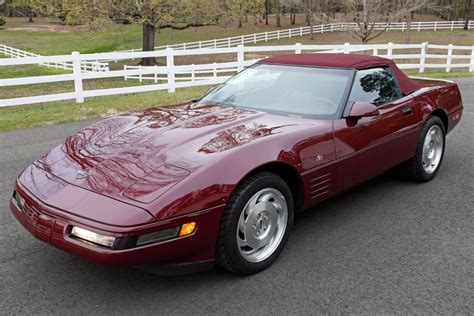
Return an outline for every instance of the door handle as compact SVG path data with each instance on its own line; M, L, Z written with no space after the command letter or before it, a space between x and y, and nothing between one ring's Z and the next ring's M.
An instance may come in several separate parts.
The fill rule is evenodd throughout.
M406 107L405 109L404 107L402 111L405 116L411 115L413 112L412 108L410 107Z

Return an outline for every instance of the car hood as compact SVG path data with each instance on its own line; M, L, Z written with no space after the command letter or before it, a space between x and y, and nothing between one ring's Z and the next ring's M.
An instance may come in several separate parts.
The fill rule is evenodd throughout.
M55 148L35 162L38 167L73 185L113 198L143 205L155 200L198 168L210 164L222 154L259 140L296 129L301 128L301 122L293 122L290 117L276 116L261 112L209 104L201 105L190 103L172 107L151 109L136 113L121 115L106 119L90 126L67 138L65 142Z

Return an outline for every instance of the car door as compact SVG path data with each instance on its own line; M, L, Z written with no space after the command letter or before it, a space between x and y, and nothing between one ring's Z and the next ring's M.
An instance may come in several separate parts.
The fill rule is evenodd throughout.
M413 106L413 97L402 95L395 77L389 68L376 67L357 71L346 108L345 113L346 118L353 103L357 101L369 102L378 106L379 115L357 119L343 118L334 122L334 135L337 165L338 189L344 189L376 175L410 158L415 152L419 129L418 122Z

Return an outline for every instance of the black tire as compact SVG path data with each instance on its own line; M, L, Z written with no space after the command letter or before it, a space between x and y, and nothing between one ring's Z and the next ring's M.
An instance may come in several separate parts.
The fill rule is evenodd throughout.
M402 165L402 172L410 179L417 182L426 182L432 180L436 176L439 171L444 156L445 146L445 136L446 132L445 127L442 121L439 117L435 116L430 116L425 123L421 132L420 137L418 141L415 155L409 160ZM440 160L435 170L429 173L424 169L423 164L423 149L425 138L428 132L433 126L439 126L442 132L442 140L443 138L442 150Z
M233 193L224 211L221 221L217 245L216 258L216 262L220 267L237 274L255 274L267 268L277 259L284 247L288 239L293 222L294 214L294 205L291 192L288 186L284 180L275 174L267 172L262 172L249 177L241 183ZM265 259L259 262L249 262L241 253L237 242L238 225L240 217L245 207L252 197L262 190L269 189L267 188L278 190L283 196L286 201L287 211L287 224L280 242L274 251Z

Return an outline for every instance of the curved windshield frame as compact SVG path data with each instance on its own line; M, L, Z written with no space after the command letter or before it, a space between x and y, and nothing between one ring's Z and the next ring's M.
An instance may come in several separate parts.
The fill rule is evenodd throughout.
M355 72L354 69L311 67L306 66L257 63L234 76L202 98L198 103L202 104L209 103L266 112L273 114L304 118L329 119L335 119L339 118L347 99Z

